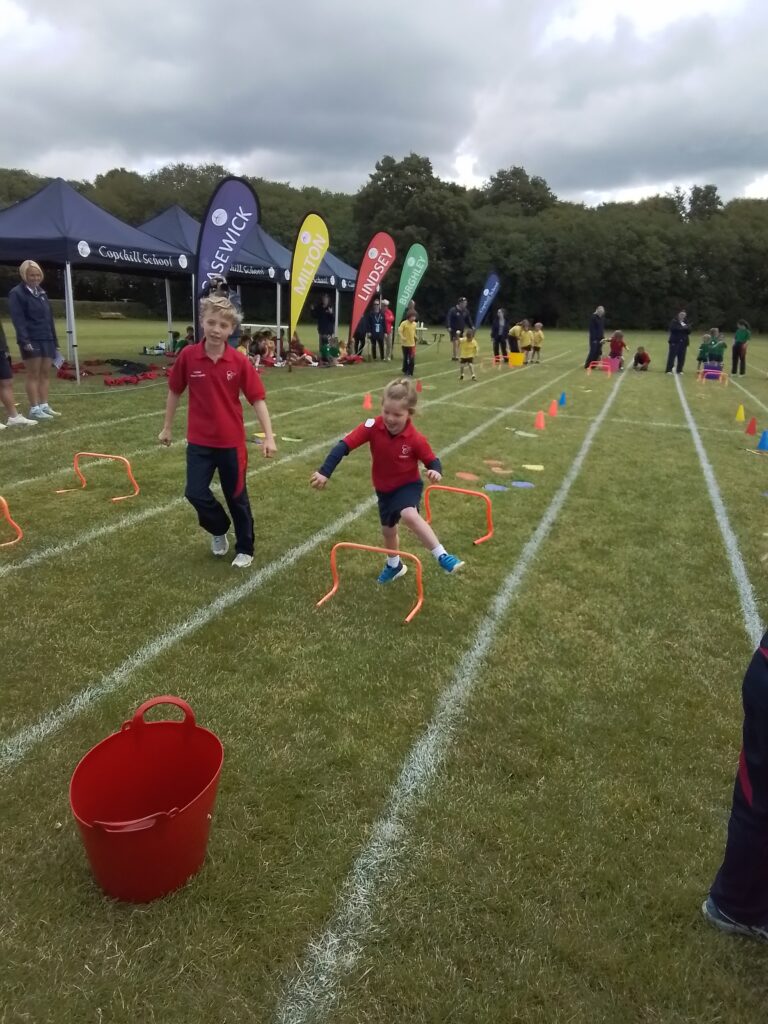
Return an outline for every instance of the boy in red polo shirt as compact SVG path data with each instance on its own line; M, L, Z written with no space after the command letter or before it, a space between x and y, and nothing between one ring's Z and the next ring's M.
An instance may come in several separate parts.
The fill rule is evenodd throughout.
M253 563L254 525L245 480L247 464L246 436L240 397L241 390L253 407L265 436L262 446L264 457L272 457L276 449L262 381L247 358L226 343L239 324L241 316L225 297L212 296L201 301L200 314L204 336L202 342L184 347L171 370L164 424L158 440L170 446L172 422L182 393L189 387L187 438L187 479L185 495L197 512L200 526L212 535L211 548L214 555L221 557L229 551L228 530L233 522L236 538L236 556L231 565L245 569ZM216 470L232 520L209 489Z
M379 511L385 547L391 550L399 550L398 524L401 520L433 555L446 573L453 573L465 564L456 557L447 553L432 529L421 517L418 510L423 488L419 468L419 461L426 466L428 480L437 484L442 478L442 466L425 437L416 430L411 419L416 407L418 397L413 379L401 378L391 382L384 390L381 416L366 420L335 445L320 468L309 480L312 487L322 489L343 457L364 444L370 444L372 459L372 480L378 499ZM408 568L398 556L388 556L386 565L377 580L384 585L405 574Z

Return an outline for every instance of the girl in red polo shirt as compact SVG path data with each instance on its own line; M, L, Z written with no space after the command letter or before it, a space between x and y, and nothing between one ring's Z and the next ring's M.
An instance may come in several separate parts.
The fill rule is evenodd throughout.
M465 564L456 557L447 553L432 529L421 517L418 509L423 488L419 468L419 461L426 466L428 480L437 484L442 478L442 466L425 437L416 430L411 419L416 407L418 395L413 381L407 377L391 381L384 391L381 416L367 420L335 445L319 470L312 475L310 483L313 488L322 489L343 457L364 444L370 444L372 459L372 480L378 499L379 511L385 547L391 550L399 550L398 522L402 521L432 554L447 573L453 573ZM378 578L379 583L388 583L406 573L407 567L398 556L388 556L386 565Z
M200 313L204 336L200 343L189 345L181 351L170 374L164 425L158 437L163 444L170 445L172 423L182 393L189 387L187 439L187 479L185 495L197 512L200 526L212 535L211 548L214 555L221 557L229 551L228 531L233 522L236 538L236 556L231 564L239 569L252 565L254 549L254 526L245 480L247 464L246 436L240 397L241 391L253 407L265 436L261 447L265 457L272 457L276 449L262 381L247 357L227 344L228 340L240 322L240 314L225 297L212 296L200 301ZM210 490L210 483L216 470L232 520Z

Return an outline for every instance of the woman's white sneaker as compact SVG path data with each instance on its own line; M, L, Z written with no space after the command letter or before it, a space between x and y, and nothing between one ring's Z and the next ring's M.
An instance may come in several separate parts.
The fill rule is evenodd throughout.
M44 410L42 406L35 406L30 409L29 417L34 420L46 420L53 419L53 416Z
M51 417L58 417L62 415L61 413L52 409L48 403L44 403L41 407L46 414Z
M253 556L242 553L238 553L231 563L233 567L242 568L247 568L253 563Z
M27 418L20 413L18 413L13 416L9 416L7 422L7 426L37 426L37 420Z

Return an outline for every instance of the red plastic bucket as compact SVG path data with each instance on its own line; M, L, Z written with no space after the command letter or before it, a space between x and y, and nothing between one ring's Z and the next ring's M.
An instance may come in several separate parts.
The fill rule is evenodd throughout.
M186 702L173 696L160 696L143 703L119 731L101 742L84 756L73 773L70 785L70 804L82 837L93 874L105 893L117 899L135 902L148 902L179 888L200 869L205 858L211 817L223 760L223 745L212 732L196 725L194 713ZM145 722L143 715L157 704L173 704L184 711L184 721Z

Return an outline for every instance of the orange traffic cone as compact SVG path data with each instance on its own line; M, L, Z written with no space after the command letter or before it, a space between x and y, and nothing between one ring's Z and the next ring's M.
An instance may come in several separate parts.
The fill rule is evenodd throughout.
M548 411L548 415L553 418L557 416L558 412L558 405L557 401L553 399L550 404Z
M423 389L422 381L420 379L416 381L416 392L421 393Z
M373 406L371 393L366 393L363 400L363 406L362 406L364 410L372 410Z
M538 411L536 415L534 425L534 429L539 430L545 430L545 419L543 411Z
M745 431L746 435L751 436L755 436L757 432L757 421L755 417L750 419Z

